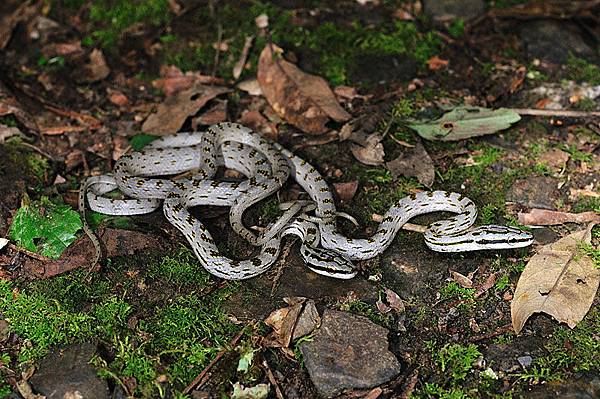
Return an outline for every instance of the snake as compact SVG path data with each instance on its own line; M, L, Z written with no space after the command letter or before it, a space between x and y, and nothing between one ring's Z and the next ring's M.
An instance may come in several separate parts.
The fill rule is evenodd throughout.
M102 257L102 246L86 221L85 212L87 208L107 215L139 215L162 209L167 221L183 234L202 266L210 273L223 279L240 280L257 276L269 269L277 260L284 237L296 237L301 241L300 254L309 269L318 274L341 279L352 279L359 272L353 261L372 259L388 248L401 228L411 219L419 215L435 212L451 212L454 216L430 224L423 233L425 244L433 251L445 253L522 248L531 245L534 237L528 232L514 227L491 225L475 227L477 209L473 201L462 194L444 191L423 191L401 198L385 213L374 234L367 238L352 238L344 235L337 229L337 219L340 215L336 208L333 193L325 179L314 166L279 144L240 124L224 122L209 127L206 131L169 134L156 139L139 151L133 151L122 156L116 163L112 173L86 178L80 189L78 208L82 214L83 229L96 248L95 265ZM229 220L232 230L258 249L258 253L247 260L232 259L222 254L205 224L190 213L190 208L204 205L229 207ZM242 216L249 208L280 190L290 177L298 183L308 195L309 200L297 200L286 205L282 215L259 234L244 225ZM236 170L244 176L245 180L233 182L215 178L219 167ZM126 198L115 198L106 194L115 190L120 191Z

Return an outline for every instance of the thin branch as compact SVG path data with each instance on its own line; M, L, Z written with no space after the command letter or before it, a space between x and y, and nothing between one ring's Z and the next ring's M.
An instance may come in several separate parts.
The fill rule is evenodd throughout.
M229 348L227 348L220 351L217 355L205 368L183 391L184 394L189 394L193 389L202 385L200 383L205 376L210 370L229 350ZM234 347L244 334L245 328L243 328L230 342L228 347Z
M521 115L538 116L545 116L568 117L577 118L596 117L600 117L600 111L584 111L562 110L547 110L527 108L508 108L508 110L511 110Z

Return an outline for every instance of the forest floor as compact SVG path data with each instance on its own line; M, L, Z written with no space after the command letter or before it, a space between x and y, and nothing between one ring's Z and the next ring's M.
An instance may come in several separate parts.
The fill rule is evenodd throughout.
M556 299L554 318L540 308L527 320L517 320L515 293L522 273L543 248L600 220L600 32L598 1L340 1L60 0L30 1L7 0L0 10L0 397L312 398L322 396L352 398L592 398L600 396L600 313L597 308L600 229L591 227L591 237L580 238L546 293ZM305 266L295 243L287 239L272 271L239 283L215 278L203 269L181 233L159 211L143 216L108 216L89 211L88 220L105 245L106 258L93 269L94 246L83 232L78 207L78 187L88 177L110 172L119 157L150 142L154 135L194 130L224 121L239 122L284 145L315 167L332 187L338 209L356 217L358 226L339 218L340 231L351 237L370 237L388 208L403 197L427 190L457 191L473 201L480 212L476 223L506 225L531 231L536 242L527 248L451 254L429 251L420 233L401 230L385 253L357 263L358 275L347 281L317 275ZM408 124L433 119L458 106L514 109L522 118L497 131L444 141L418 134ZM227 207L200 207L193 214L205 221L221 252L233 258L248 259L255 251L229 226ZM278 193L253 206L244 217L245 226L266 226L281 214L278 203L302 197L300 185L289 181ZM410 221L424 225L441 218L437 213ZM336 103L314 113L319 97ZM592 272L573 269L591 258ZM549 283L544 271L529 285ZM566 308L585 317L560 318ZM227 178L240 178L234 171L220 171ZM587 288L568 286L568 277ZM265 57L278 46L282 55ZM315 81L321 76L332 91Z

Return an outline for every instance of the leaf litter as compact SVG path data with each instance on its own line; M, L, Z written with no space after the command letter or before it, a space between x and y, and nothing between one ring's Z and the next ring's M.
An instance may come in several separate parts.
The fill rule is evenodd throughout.
M595 223L590 223L587 228L570 234L551 244L544 246L529 260L518 281L511 307L511 315L513 327L516 333L520 333L527 319L535 313L543 312L550 315L560 322L566 323L570 328L574 328L584 317L590 309L600 283L600 271L589 256L582 251L581 245L591 243L591 231Z

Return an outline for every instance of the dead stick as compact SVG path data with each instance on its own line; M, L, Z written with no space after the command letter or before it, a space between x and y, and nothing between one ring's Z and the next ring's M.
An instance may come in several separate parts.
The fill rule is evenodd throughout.
M518 108L507 108L521 115L538 116L549 116L581 118L588 117L600 117L600 112L596 111L584 111L562 110L548 110L525 108L524 109Z
M39 254L33 252L21 247L15 245L9 242L8 247L15 251L25 254L30 257L43 262L48 262L52 260L52 259Z
M217 355L205 368L183 391L184 394L189 394L199 383L212 367L227 353L229 349L224 349L217 354ZM243 335L245 329L243 329L230 341L229 346L232 347L236 345Z
M278 399L284 399L284 397L274 376L266 360L263 360L263 365L264 367L270 382L274 386L276 395Z

